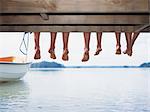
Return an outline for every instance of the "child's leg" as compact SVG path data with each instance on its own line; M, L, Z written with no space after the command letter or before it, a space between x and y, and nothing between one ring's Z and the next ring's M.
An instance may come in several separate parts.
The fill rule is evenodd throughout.
M63 32L63 50L68 50L68 44L69 36L69 32Z
M90 36L91 32L84 32L84 41L85 45L84 50L84 54L82 60L82 62L85 62L89 60L89 53L90 47L89 49L90 40Z
M51 32L51 41L50 48L48 52L50 53L50 58L55 59L56 59L55 50L54 52L55 48L55 44L57 32Z
M133 46L135 42L135 41L139 35L141 33L139 32L134 32L133 36L131 40L131 45L133 49Z
M63 32L63 51L62 60L67 61L69 60L68 52L69 54L68 48L68 44L69 36L69 32Z
M116 38L116 54L119 54L117 55L121 54L121 43L120 42L121 32L115 32Z
M57 34L57 32L51 32L51 39L50 50L54 51L55 47L55 43Z
M97 47L96 51L94 55L98 55L100 52L101 50L102 52L101 44L102 36L102 32L97 32Z
M40 49L39 41L40 37L40 32L34 32L34 37L35 45L35 49Z
M84 32L84 36L85 48L84 47L85 51L89 51L90 50L89 46L90 42L90 38L91 32Z
M126 37L127 48L126 53L130 56L132 56L132 47L131 42L132 32L127 32L125 33Z
M40 53L40 47L39 43L40 37L40 32L35 32L34 34L35 48L35 52L34 59L40 59L41 58Z

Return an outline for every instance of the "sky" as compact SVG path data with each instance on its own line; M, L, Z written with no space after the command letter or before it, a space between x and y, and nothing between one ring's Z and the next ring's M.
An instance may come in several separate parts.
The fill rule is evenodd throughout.
M70 33L69 40L69 61L65 62L61 60L61 58L63 51L62 37L62 33L60 31L57 35L55 52L56 52L57 59L55 60L50 59L50 57L48 51L50 44L50 33L46 32L48 33L41 33L40 40L41 55L41 59L37 61L33 59L34 55L34 40L33 33L31 34L29 38L28 55L28 61L35 62L43 61L44 60L49 61L53 61L69 66L76 65L81 66L79 65L87 66L91 65L102 66L110 66L135 65L140 65L141 63L150 61L150 33L141 33L135 43L133 50L133 56L131 57L127 56L122 53L120 56L116 55L115 54L116 42L114 33L103 33L102 40L102 51L99 56L94 56L97 44L96 39L96 34L94 31L91 35L90 48L90 58L88 62L83 63L81 60L83 56L84 48L84 41L83 34L82 32ZM22 57L26 57L19 51L19 47L21 43L23 36L24 32L3 32L1 33L0 34L0 57L11 56ZM125 36L123 32L121 35L121 48L123 52L126 48L126 45Z

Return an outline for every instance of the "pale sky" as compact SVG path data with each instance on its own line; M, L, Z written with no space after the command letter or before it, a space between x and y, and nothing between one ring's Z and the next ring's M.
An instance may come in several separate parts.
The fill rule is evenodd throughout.
M99 56L94 56L94 55L96 48L96 33L92 33L91 37L90 46L90 59L89 61L85 63L81 62L82 56L83 56L84 46L84 42L83 33L70 33L69 44L69 61L67 62L62 61L61 58L63 50L62 41L62 33L58 33L56 41L56 48L55 50L57 58L56 60L53 60L49 58L48 50L50 45L50 34L48 33L41 33L40 45L41 47L41 56L42 58L37 61L42 61L44 60L49 61L53 61L67 65L103 65L101 66L110 65L140 65L141 63L150 61L150 33L141 33L138 39L136 40L133 51L133 55L132 57L128 57L128 56L123 54L119 56L115 55L115 48L116 44L115 35L114 33L103 33L102 42L102 51ZM7 56L23 56L19 50L20 43L21 43L23 35L23 33L2 32L4 33L0 33L0 57ZM28 61L37 62L33 59L34 55L34 43L33 32L30 36L29 46L28 57ZM126 43L124 33L122 33L121 38L122 51L124 51L126 46Z

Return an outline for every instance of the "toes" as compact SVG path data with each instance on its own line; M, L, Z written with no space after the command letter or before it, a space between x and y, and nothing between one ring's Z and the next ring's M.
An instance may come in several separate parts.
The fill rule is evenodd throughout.
M50 58L55 59L56 59L56 56L54 50L49 49L51 50L47 51L50 53Z
M95 53L94 55L97 56L95 55L99 55L99 53L103 50L100 48L98 48Z
M83 56L82 62L85 62L89 60L89 52L85 52Z
M119 49L121 48L117 49L115 54L120 55L121 53L121 49Z
M69 56L68 55L69 51L68 50L64 50L62 57L63 62L64 61L68 61L69 60Z
M55 53L50 53L50 58L55 59L56 59L56 57Z
M128 57L129 56L132 56L132 51L131 50L127 52Z
M122 52L125 54L127 54L127 50L126 50Z
M40 50L36 50L34 57L34 59L40 59L41 58L40 54Z

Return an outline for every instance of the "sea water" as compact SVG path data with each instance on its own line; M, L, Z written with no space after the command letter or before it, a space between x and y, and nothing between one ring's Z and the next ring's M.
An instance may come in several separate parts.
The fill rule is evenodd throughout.
M146 112L150 111L150 96L149 98L150 92L150 68L145 69L139 68L97 68L85 69L81 68L77 69L69 69L52 69L40 71L34 70L28 72L24 78L19 81L14 82L2 83L0 85L0 112Z

